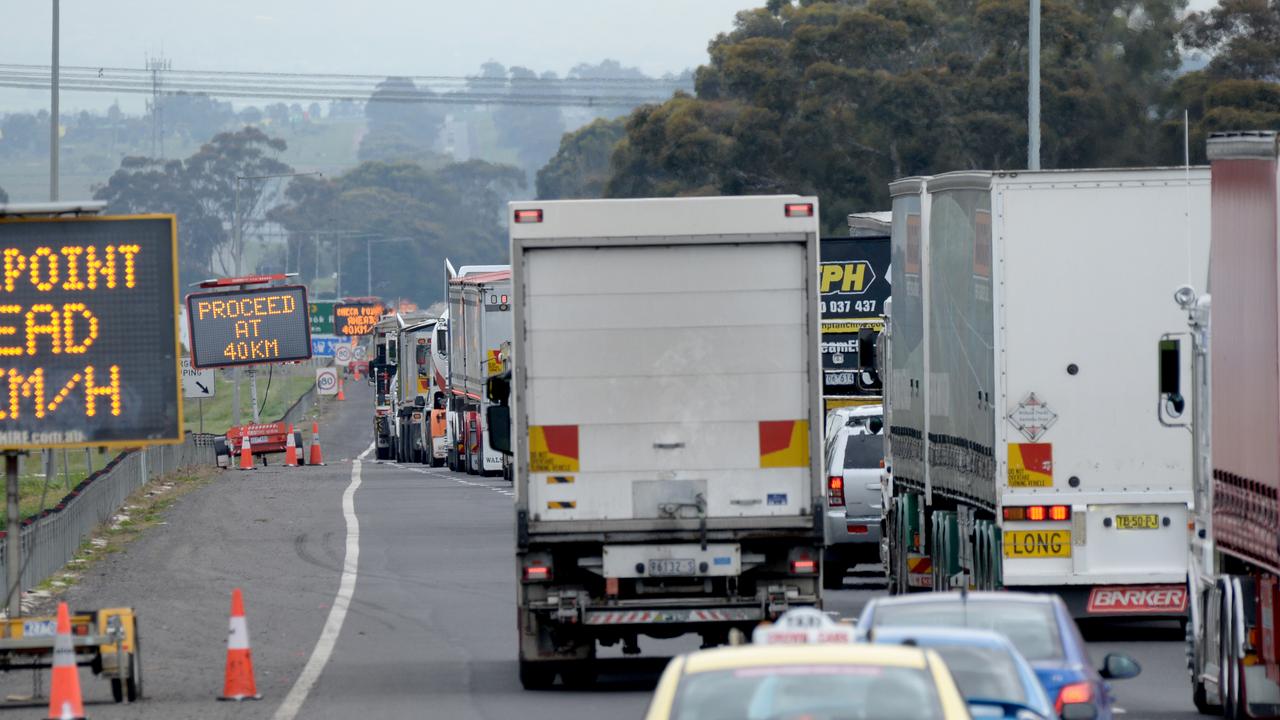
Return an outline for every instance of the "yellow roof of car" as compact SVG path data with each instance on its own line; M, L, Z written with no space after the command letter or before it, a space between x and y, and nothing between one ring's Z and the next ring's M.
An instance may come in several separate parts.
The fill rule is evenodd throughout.
M748 645L715 648L696 652L686 656L685 673L696 673L746 667L812 664L851 664L925 669L926 665L924 650L912 647L868 644L807 644L803 645Z

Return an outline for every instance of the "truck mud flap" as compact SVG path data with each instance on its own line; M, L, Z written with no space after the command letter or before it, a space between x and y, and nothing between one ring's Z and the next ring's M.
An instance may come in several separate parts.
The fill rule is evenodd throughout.
M703 623L757 621L765 619L761 608L729 608L725 609L669 609L617 611L587 610L584 625L621 625L671 623Z

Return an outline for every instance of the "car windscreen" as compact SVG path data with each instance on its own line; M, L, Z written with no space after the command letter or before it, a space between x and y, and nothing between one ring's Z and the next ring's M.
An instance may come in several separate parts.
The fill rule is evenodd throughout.
M1057 660L1064 656L1057 624L1052 606L1047 603L986 601L962 602L958 599L953 602L930 602L887 603L876 606L872 616L873 626L904 626L965 627L993 630L1006 636L1027 660Z
M861 469L880 468L884 455L884 438L880 435L858 434L850 434L846 441L843 468L848 469Z
M859 665L789 665L774 667L754 667L690 674L682 680L674 702L671 720L771 720L802 717L814 720L935 720L943 716L932 676L924 669Z
M1007 650L991 647L929 645L941 656L951 673L961 693L967 698L1009 701L1027 705L1031 704L1026 690L1021 681L1018 666Z

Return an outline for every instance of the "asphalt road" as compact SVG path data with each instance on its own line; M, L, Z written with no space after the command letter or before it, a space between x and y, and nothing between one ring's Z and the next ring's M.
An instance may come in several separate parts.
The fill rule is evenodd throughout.
M554 720L642 717L658 675L670 654L695 649L697 640L642 641L643 657L621 658L616 647L601 652L602 682L593 691L524 692L516 677L512 505L510 484L422 467L363 461L353 509L359 525L354 590L339 632L325 641L321 636L340 591L349 535L342 497L352 484L354 459L369 445L370 399L366 386L353 384L322 426L328 467L227 472L207 486L181 499L167 514L166 523L95 566L69 594L73 607L134 604L142 620L146 700L128 707L111 704L108 683L81 671L90 718L274 718L320 644L332 647L304 697L294 690L296 717L325 719L425 717ZM1128 651L1145 667L1142 677L1116 685L1128 718L1193 716L1177 626L1135 628L1112 625L1085 628L1098 662L1107 651ZM215 701L221 689L230 590L243 587L261 702L236 704ZM851 579L849 589L828 594L827 610L852 617L878 589L852 586L868 581ZM30 689L29 675L0 677L0 691L12 693ZM17 717L43 717L35 710L12 712Z

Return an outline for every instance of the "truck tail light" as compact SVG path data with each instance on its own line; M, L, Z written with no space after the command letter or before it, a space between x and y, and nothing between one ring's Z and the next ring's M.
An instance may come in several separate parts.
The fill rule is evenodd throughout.
M527 209L521 210L519 209L514 211L514 222L518 224L531 223L541 223L543 220L543 211L540 209Z
M817 573L817 562L810 558L799 558L791 561L790 566L791 575L812 575Z
M801 218L813 216L814 207L812 203L789 203L785 205L785 217L790 218Z
M1052 506L1016 506L1003 508L1002 514L1004 521L1066 521L1071 519L1071 507L1067 505L1054 505Z
M552 568L548 565L538 560L534 560L523 566L522 577L524 583L532 583L549 582L552 578Z
M856 525L846 525L847 533L857 535L869 533L869 527L864 524L860 524Z
M1090 704L1094 701L1092 686L1086 682L1079 682L1063 686L1060 691L1055 703L1055 711L1061 717L1065 705L1074 704Z
M845 506L844 488L844 481L842 476L830 476L828 482L828 502L830 507L841 507Z

